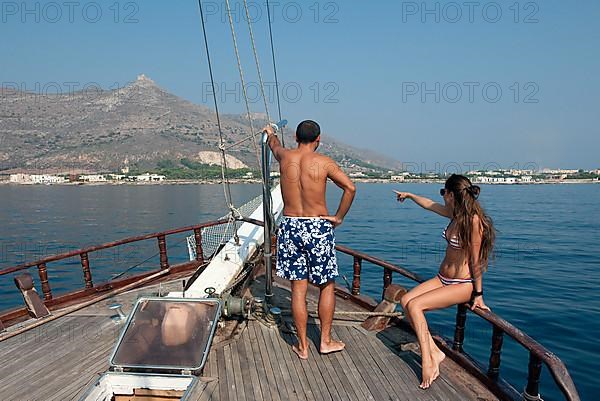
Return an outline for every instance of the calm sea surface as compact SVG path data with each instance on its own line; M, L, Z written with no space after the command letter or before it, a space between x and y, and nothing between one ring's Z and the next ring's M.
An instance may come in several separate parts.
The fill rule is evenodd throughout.
M484 186L480 199L499 229L496 260L484 278L485 300L492 310L529 334L559 356L566 363L584 400L592 400L600 385L598 374L600 352L597 343L600 333L600 185L541 185L537 186ZM0 187L0 269L44 256L135 235L199 223L225 214L222 187L215 185L96 186L4 186ZM398 264L427 277L435 275L445 248L440 232L448 221L409 202L398 204L391 189L415 192L438 200L440 184L359 184L356 201L344 224L337 231L338 242ZM126 271L130 274L153 268L158 264L156 241L146 241L143 246L122 247L119 251L96 252L90 256L94 281L98 283ZM501 374L520 391L526 383L528 353L506 337L502 355ZM491 342L491 328L475 315L468 314L465 349L486 366ZM79 258L48 266L53 295L60 294L83 285ZM381 295L382 269L365 263L363 267L362 291L376 298ZM433 330L452 338L455 311L446 310L428 314ZM0 311L22 302L11 277L0 277ZM187 257L184 236L168 238L170 262L184 261ZM258 185L235 185L232 190L237 205L259 194ZM546 400L562 400L547 371L544 369L541 392ZM328 192L330 211L334 213L340 193L335 187ZM351 280L351 258L340 255L342 271ZM409 286L413 284L395 275L394 281Z

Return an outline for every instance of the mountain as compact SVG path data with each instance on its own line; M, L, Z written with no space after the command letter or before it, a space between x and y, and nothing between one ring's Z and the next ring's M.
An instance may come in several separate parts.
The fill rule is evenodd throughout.
M205 106L194 104L167 92L145 75L140 75L135 81L125 87L113 90L98 89L58 94L40 94L0 87L0 170L35 170L54 169L64 171L117 171L126 166L139 170L155 168L158 162L167 160L178 161L185 158L195 162L210 164L220 160L218 151L219 135L214 111ZM324 134L322 151L340 162L348 169L362 170L377 169L400 169L400 163L372 152L353 148ZM223 115L221 121L227 145L234 144L249 136L247 117L238 115ZM257 168L256 152L250 140L227 151L229 164L239 167ZM264 116L256 115L255 129L264 126ZM291 133L286 138L289 147L293 140Z

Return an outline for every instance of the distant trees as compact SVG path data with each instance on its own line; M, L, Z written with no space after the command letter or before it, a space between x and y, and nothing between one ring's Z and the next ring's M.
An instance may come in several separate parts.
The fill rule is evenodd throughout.
M191 160L187 158L183 158L176 162L168 159L159 161L156 165L158 171L154 171L158 174L165 175L167 179L220 179L222 176L221 167L217 165L206 164ZM241 169L228 169L228 174L229 178L241 178L245 177L252 172L254 177L260 177L259 171L246 168Z

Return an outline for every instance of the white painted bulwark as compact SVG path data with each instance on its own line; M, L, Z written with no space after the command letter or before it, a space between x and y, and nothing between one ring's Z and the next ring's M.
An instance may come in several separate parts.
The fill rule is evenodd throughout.
M251 223L243 223L237 231L240 243L238 246L233 238L228 241L223 248L212 260L204 271L185 293L185 298L202 298L207 296L205 289L211 287L215 289L217 294L222 293L238 275L243 268L245 263L249 260L264 242L264 228ZM276 219L283 212L283 200L279 184L277 187L272 190L272 211ZM248 217L258 220L263 221L263 203ZM182 297L182 292L173 292L168 295L170 297Z

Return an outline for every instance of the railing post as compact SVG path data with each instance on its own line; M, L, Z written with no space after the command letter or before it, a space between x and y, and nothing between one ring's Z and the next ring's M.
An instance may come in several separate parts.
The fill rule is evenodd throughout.
M527 385L523 394L523 400L528 401L536 401L541 399L539 392L539 384L541 372L542 362L540 358L531 351L530 354L528 369L528 380Z
M393 270L386 268L384 270L383 283L383 285L382 300L384 296L386 290L392 282L392 271Z
M166 238L165 235L159 235L158 238L158 242L160 258L160 265L161 269L168 269L169 267L168 259L167 254Z
M89 259L88 254L89 253L85 252L81 254L80 255L81 259L81 263L84 275L85 287L89 289L93 287L92 277L90 268L89 263Z
M504 331L494 325L493 330L492 341L492 345L489 363L488 374L489 377L495 380L498 378L500 369L501 355L501 351L503 343L503 337Z
M354 256L353 271L352 294L355 295L360 295L361 277L362 259L357 256Z
M200 262L200 264L204 264L204 259L202 242L202 238L201 229L197 227L194 231L196 247L196 261Z
M51 290L48 280L47 268L45 263L41 263L37 265L43 294L46 301L52 300L53 296Z
M463 352L463 348L465 332L466 316L467 310L467 306L464 304L459 304L457 308L456 322L454 338L453 346L453 350L460 352Z

